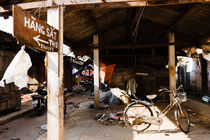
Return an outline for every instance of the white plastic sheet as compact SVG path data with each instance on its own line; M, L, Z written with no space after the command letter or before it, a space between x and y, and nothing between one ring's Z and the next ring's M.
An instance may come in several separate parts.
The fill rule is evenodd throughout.
M71 48L64 44L63 45L63 53L65 56L69 56L70 57L75 58L75 56L74 52L71 51Z
M0 86L4 87L4 81L5 79L6 84L14 82L15 85L20 89L27 86L27 73L28 69L32 66L32 63L30 58L28 54L25 51L23 46L21 49L16 55L13 59L12 61L6 70L2 79L0 82Z
M203 58L209 61L210 61L210 53L206 54L203 54Z

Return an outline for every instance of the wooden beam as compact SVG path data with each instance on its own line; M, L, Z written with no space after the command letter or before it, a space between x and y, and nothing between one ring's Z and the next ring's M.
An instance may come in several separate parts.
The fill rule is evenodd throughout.
M135 44L119 45L100 45L96 48L98 48L102 50L107 49L111 50L112 49L130 49L141 48L139 49L146 48L165 48L169 46L170 45L175 45L175 43L154 43L152 44ZM190 44L178 44L179 47L185 47L189 45L192 45Z
M175 73L176 75L175 60L175 45L170 45L168 46L169 60L169 65L168 63L169 71L169 84L170 90L175 90L176 88L176 80ZM176 42L175 41L175 37L174 32L170 31L169 31L169 44L172 43ZM172 102L173 98L173 92L171 92L170 95L170 102Z
M138 35L139 25L140 20L142 15L142 13L144 10L144 8L139 7L137 10L136 14L132 23L131 28L131 32L132 40L135 44L136 43Z
M99 50L100 49L97 48L93 49L94 59L93 61L94 65L94 97L95 101L94 103L96 108L100 107L99 106L99 68L100 68L99 64L100 66L99 61ZM99 39L97 34L96 33L93 37L93 42L94 46L97 46L99 43Z
M42 8L48 8L53 7L53 5L51 1L38 1L36 2L32 2L24 3L16 4L19 6L23 9L27 10L32 9L37 9L41 7ZM12 11L12 5L7 5L9 6L0 6L0 13L3 13Z
M138 1L140 0L95 0L95 2L87 0L82 1L78 0L66 0L62 1L58 0L53 1L55 2L49 1L42 1L32 2L17 4L19 6L23 9L30 10L28 9L46 8L50 8L62 5L65 6L70 6L72 10L83 10L92 9L111 8L118 8L135 7L154 6L158 6L175 5L179 4L196 3L209 3L210 1L210 0L171 0L167 2L163 3L153 4L155 3L149 3L148 5L146 0ZM0 6L0 13L9 12L12 10L12 5L7 5L9 6ZM147 1L151 1L153 0L149 0Z

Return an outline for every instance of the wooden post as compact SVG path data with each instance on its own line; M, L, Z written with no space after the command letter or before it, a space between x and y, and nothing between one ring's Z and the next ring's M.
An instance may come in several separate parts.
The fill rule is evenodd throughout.
M95 101L94 103L96 108L99 107L99 66L100 68L99 63L99 50L98 48L94 48L93 50L94 58L94 97ZM97 46L99 43L98 35L97 34L93 36L93 42L94 46Z
M63 140L64 138L64 124L63 117L64 119L63 112L63 7L61 6L58 8L54 8L48 9L47 14L47 22L52 26L58 29L59 29L59 35L58 52L50 53L49 51L47 54L47 79L48 103L47 122L48 126L47 137L48 140Z
M175 73L176 75L175 62L175 43L174 45L175 41L175 36L173 31L169 31L169 44L168 48L169 58L169 82L170 90L175 90L176 88L176 80ZM170 102L172 101L173 97L172 92L170 95Z

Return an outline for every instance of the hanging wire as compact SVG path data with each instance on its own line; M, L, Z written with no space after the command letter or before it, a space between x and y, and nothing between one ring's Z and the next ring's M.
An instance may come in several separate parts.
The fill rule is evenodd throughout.
M144 10L146 6L144 6L141 12L137 22L136 26L132 35L133 37L135 35L137 28L139 24L141 18L143 14ZM146 5L148 5L148 1L147 0Z
M34 14L35 17L38 11L39 12L37 17L40 18L40 11L42 7L40 7L37 9L36 10Z
M37 9L34 9L30 11L27 12L30 13L34 12L34 16L36 16L37 15L37 11L38 13L39 11L38 16L36 17L40 18L40 12L43 7L42 6Z

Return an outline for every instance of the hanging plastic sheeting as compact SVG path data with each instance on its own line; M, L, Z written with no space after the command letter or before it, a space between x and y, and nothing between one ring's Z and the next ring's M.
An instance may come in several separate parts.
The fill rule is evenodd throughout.
M111 81L114 69L116 65L117 64L111 64L113 65L108 65L106 68L105 82L106 81L109 83L107 84L111 84Z
M127 92L128 95L131 96L133 95L136 99L136 94L135 96L137 87L138 86L136 81L135 78L131 78L129 79L128 79L126 88Z
M64 44L63 45L63 53L65 56L69 56L70 57L75 58L75 56L74 52L71 51L71 48Z
M0 86L4 87L4 79L6 83L6 84L14 82L15 85L20 89L27 86L27 73L28 69L32 66L32 64L31 60L29 56L25 51L24 48L26 47L22 46L21 50L18 52L10 64L5 72L3 77L1 81L0 82Z
M206 54L203 54L203 58L209 61L210 61L210 53Z
M116 65L117 64L114 64L106 66L106 64L102 63L101 62L100 71L100 81L101 83L108 82L109 85L111 82L113 72Z
M103 63L101 63L100 70L100 82L103 83L105 82L106 69L106 65Z

